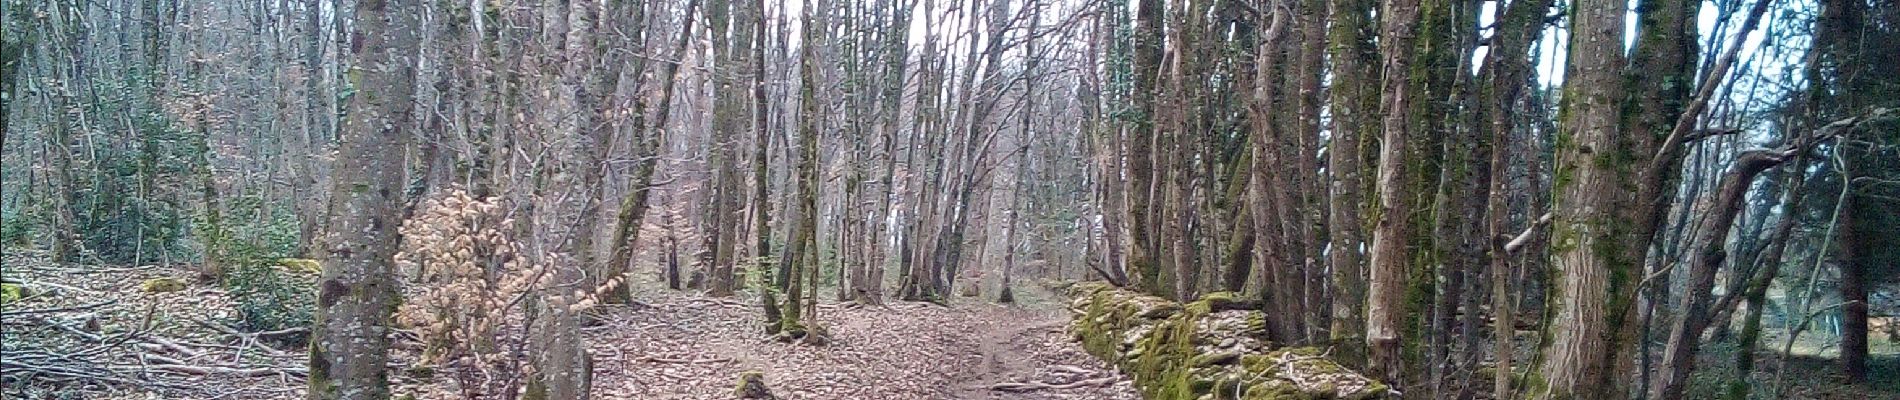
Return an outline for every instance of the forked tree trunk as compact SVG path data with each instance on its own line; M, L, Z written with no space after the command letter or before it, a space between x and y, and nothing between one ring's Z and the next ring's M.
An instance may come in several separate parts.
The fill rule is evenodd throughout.
M627 193L622 200L611 244L613 251L608 263L602 267L602 272L616 276L624 276L630 271L634 247L639 237L639 230L649 205L652 189L652 179L658 162L662 135L669 123L671 105L679 69L679 64L662 62L659 75L661 82L658 89L659 98L652 110L646 110L646 94L637 94L631 124L642 132L634 151L636 160ZM690 41L694 18L684 18L680 37L673 43L673 54L684 55ZM609 303L624 303L632 301L628 285L620 285L603 294L603 301ZM685 14L691 16L699 0L689 0ZM654 116L651 126L647 125L645 116L652 112ZM636 6L636 9L643 10L645 6Z
M1729 253L1724 250L1730 228L1741 208L1748 188L1758 174L1781 163L1794 150L1749 152L1740 157L1722 178L1714 201L1708 206L1712 214L1704 216L1690 249L1689 284L1683 299L1684 308L1671 326L1659 373L1650 388L1652 398L1666 399L1682 397L1688 383L1689 374L1695 367L1695 356L1700 347L1701 334L1709 324L1715 273Z

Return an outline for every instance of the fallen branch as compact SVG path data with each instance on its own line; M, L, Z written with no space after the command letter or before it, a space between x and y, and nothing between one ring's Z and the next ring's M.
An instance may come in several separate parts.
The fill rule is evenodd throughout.
M196 358L203 354L171 340L153 335L143 335L141 339L180 355L189 358Z
M109 299L100 302L75 306L42 309L12 310L0 311L0 316L15 316L76 311L87 310L113 303L119 300Z
M642 361L662 363L685 364L698 364L711 363L732 362L731 358L715 358L693 359L685 359L658 357L644 357Z
M1073 375L1082 375L1084 376L1097 374L1098 372L1075 366L1069 365L1052 365L1054 366L1047 367L1055 372L1067 373Z
M308 370L301 368L267 367L247 367L203 366L190 364L180 360L168 357L150 354L142 354L141 358L152 363L147 365L135 366L116 366L120 368L134 367L160 371L197 375L231 375L247 377L264 377L288 375L301 377L307 376Z
M100 292L92 290L57 283L48 281L30 281L8 279L0 281L5 283L16 284L26 287L44 286L58 289L62 289L87 294L95 294Z
M1550 223L1553 218L1553 214L1547 212L1529 225L1519 234L1507 242L1503 249L1508 253L1513 253L1527 244L1539 228Z
M994 384L989 387L990 390L1017 393L1044 390L1057 390L1084 387L1106 386L1117 381L1114 377L1102 377L1100 378L1088 379L1060 384L1051 384L1043 382L1006 382Z
M274 377L288 375L298 377L303 377L307 376L308 371L300 368L237 368L217 366L203 366L172 364L156 364L145 366L145 368L151 370L203 376L210 375L230 375L244 377Z

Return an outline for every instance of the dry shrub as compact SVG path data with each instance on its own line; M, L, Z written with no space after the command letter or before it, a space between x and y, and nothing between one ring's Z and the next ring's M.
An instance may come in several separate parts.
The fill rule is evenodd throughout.
M525 246L511 235L514 224L500 198L476 199L463 190L452 189L435 198L425 201L402 227L403 245L395 260L406 279L405 300L396 313L397 323L416 331L425 345L418 367L452 369L447 376L460 382L461 397L475 398L516 393L522 378L532 373L532 367L521 363L527 350L519 341L509 341L508 331L523 332L535 314L528 309L536 300L577 313L598 305L599 294L622 282L617 278L606 281L601 289L591 292L553 284L554 266L571 264L560 254L524 254Z
M477 199L460 190L450 190L442 196L426 201L402 227L403 245L395 260L408 281L405 300L396 313L397 323L415 329L425 345L419 366L469 366L471 375L484 376L483 382L518 381L518 367L501 344L505 330L511 323L520 323L520 298L545 285L547 271L520 254L509 230L513 223L497 198ZM507 387L479 388L485 384L463 390L506 394Z

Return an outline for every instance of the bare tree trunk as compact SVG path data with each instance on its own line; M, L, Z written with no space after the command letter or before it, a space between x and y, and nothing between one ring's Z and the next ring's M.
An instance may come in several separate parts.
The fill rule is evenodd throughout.
M884 166L880 175L879 189L873 201L879 206L869 225L867 239L872 251L869 261L869 273L862 286L864 294L859 299L860 303L879 304L883 301L884 274L888 263L887 256L894 257L901 256L895 249L884 246L888 238L885 228L889 225L886 221L895 210L891 198L894 191L899 120L903 95L907 63L908 49L905 44L908 39L913 2L892 1L889 7L893 14L890 28L895 30L885 34L881 58L885 64L883 68L883 91L879 98L881 110L878 117L883 143Z
M333 123L334 115L323 115L327 110L321 107L321 97L333 97L323 89L323 57L325 52L321 41L325 35L321 9L325 0L311 0L306 4L304 55L302 67L305 74L305 103L302 138L301 142L306 145L305 154L301 155L302 161L293 176L298 198L294 203L299 219L298 255L314 256L317 251L314 247L323 217L322 196L318 196L319 170L322 160L321 154L325 154L330 140L326 126ZM486 196L487 192L479 192L479 196Z
M703 233L706 249L711 252L710 279L709 293L714 296L730 296L736 286L734 270L733 249L738 237L737 202L739 193L734 137L741 124L745 102L739 101L744 91L735 84L735 75L743 66L746 53L742 42L751 39L742 31L729 33L736 7L732 0L711 0L706 9L708 30L711 34L714 60L711 72L713 83L713 118L712 135L708 150L708 167L712 170L713 178L707 210L708 231Z
M1324 61L1327 43L1327 20L1330 16L1326 0L1302 0L1298 7L1301 38L1299 42L1297 114L1298 118L1296 163L1294 171L1298 178L1300 242L1299 247L1303 255L1299 261L1304 275L1302 316L1306 321L1305 343L1312 343L1330 336L1330 313L1326 311L1329 301L1325 296L1328 276L1324 271L1322 235L1328 230L1326 200L1328 189L1324 182L1327 178L1320 173L1319 160L1322 125L1321 114L1323 102L1322 83L1325 73Z
M1737 339L1738 348L1734 365L1739 376L1733 377L1724 396L1729 400L1747 400L1753 385L1747 377L1755 370L1755 358L1762 332L1761 320L1764 310L1767 306L1766 295L1771 283L1779 274L1785 252L1791 240L1795 225L1803 219L1798 214L1788 213L1781 216L1765 250L1756 258L1750 261L1760 271L1749 282L1743 292L1747 309L1742 329ZM1781 205L1785 210L1798 210L1803 202L1807 179L1808 161L1805 154L1797 154L1794 167L1782 171L1790 175L1784 180Z
M1881 204L1895 204L1892 199L1884 199L1873 193L1877 189L1867 188L1867 178L1871 176L1868 165L1874 151L1864 148L1843 150L1849 154L1844 157L1855 162L1847 163L1848 174L1842 185L1862 187L1843 199L1848 204L1840 222L1838 263L1840 270L1839 295L1842 302L1840 314L1840 371L1849 383L1864 382L1868 376L1869 331L1868 327L1869 273L1881 252L1877 244L1881 240L1873 236L1881 233L1881 228L1873 225L1882 219L1881 214L1890 213L1894 210ZM1894 253L1890 248L1885 253Z
M676 214L671 206L659 207L660 226L664 233L663 241L664 250L661 269L662 277L668 289L675 290L684 290L679 254L679 237L677 228L675 224ZM671 192L662 192L661 204L672 204Z
M334 207L325 230L322 276L318 284L316 317L311 336L308 399L387 399L390 395L386 366L389 341L387 324L398 297L393 260L399 242L401 179L404 147L413 118L416 39L421 23L419 3L400 1L368 1L357 4L356 37L362 41L350 50L363 70L357 96L351 96L349 117L341 139L339 163L330 202Z
M751 158L753 193L751 201L753 230L756 236L753 251L753 267L761 272L763 284L760 288L767 332L776 332L779 321L775 275L767 275L764 271L770 271L769 256L771 252L772 232L770 226L769 161L769 151L771 140L769 118L773 111L769 103L766 86L768 80L766 52L767 14L764 0L753 0L749 16L753 18L752 58L753 74L751 86L754 115L754 146Z
M75 262L84 251L85 245L79 234L76 208L80 191L73 169L73 133L77 130L75 120L80 117L74 111L73 99L84 87L79 70L84 62L80 48L79 16L69 15L73 9L67 4L55 4L53 18L41 18L40 32L51 40L50 49L56 59L63 59L64 63L54 63L55 87L44 91L48 104L48 119L52 120L49 135L53 143L49 146L52 160L52 233L51 260L56 263Z
M14 12L28 6L25 0L9 0L0 4L8 9L4 19L0 19L0 31L4 31L4 37L0 37L0 150L4 149L11 130L10 117L12 113L14 101L18 96L17 87L20 69L29 51L34 46L37 36L28 12ZM157 24L155 20L152 26L156 29Z
M1657 381L1650 386L1650 396L1656 398L1676 398L1682 396L1688 382L1689 373L1694 370L1694 358L1703 332L1710 322L1708 318L1716 270L1729 253L1723 249L1732 223L1743 204L1747 189L1758 174L1781 163L1793 150L1752 152L1742 155L1722 178L1716 197L1709 209L1713 214L1704 217L1691 249L1688 291L1684 295L1685 308L1672 325Z
M546 3L544 35L561 35L561 40L548 44L547 52L560 52L561 68L550 107L552 136L542 139L567 160L550 163L552 193L540 195L538 209L546 214L537 215L537 236L554 251L542 261L553 282L586 282L585 289L575 290L556 285L543 295L529 330L530 363L533 369L522 396L527 399L588 399L592 380L591 361L578 330L584 303L595 292L616 285L621 276L604 277L586 272L593 268L591 253L600 166L592 100L588 84L594 73L598 5L588 0L571 0Z
M1291 7L1285 0L1277 0L1268 4L1272 10L1254 55L1254 72L1249 78L1253 86L1248 106L1250 127L1248 138L1253 165L1249 176L1250 186L1247 196L1247 205L1255 237L1253 282L1266 282L1254 288L1266 295L1266 312L1281 317L1268 319L1268 331L1278 340L1291 342L1297 335L1289 321L1297 315L1288 314L1290 302L1298 300L1287 296L1285 280L1282 235L1281 213L1272 191L1283 190L1275 184L1272 169L1277 168L1278 152L1274 147L1280 126L1273 100L1279 97L1277 67L1285 63L1282 50L1285 46Z
M1523 96L1522 88L1531 80L1531 65L1528 54L1530 44L1537 41L1542 31L1542 21L1551 4L1551 0L1514 1L1503 10L1483 68L1485 82L1480 94L1484 128L1489 132L1489 170L1485 214L1490 283L1493 320L1494 399L1516 399L1513 389L1514 371L1516 299L1510 262L1512 255L1505 247L1513 231L1509 228L1510 212L1507 192L1511 179L1509 161L1516 124L1511 111Z

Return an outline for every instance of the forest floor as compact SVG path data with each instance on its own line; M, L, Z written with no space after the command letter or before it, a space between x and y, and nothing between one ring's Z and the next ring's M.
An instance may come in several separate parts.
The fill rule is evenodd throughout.
M863 307L827 302L818 306L817 322L830 330L831 342L824 346L775 342L762 332L757 298L711 298L691 292L644 290L636 292L636 305L603 306L599 320L583 329L594 363L593 394L600 399L731 399L740 373L762 372L767 386L779 399L1080 399L1139 400L1128 379L1085 353L1065 334L1065 301L1033 285L1018 288L1019 305L995 305L972 298L954 298L949 306L905 302ZM0 315L0 398L65 399L278 399L302 397L305 351L294 344L277 343L276 336L300 334L300 329L250 334L235 328L243 305L216 284L189 282L190 272L178 267L54 265L35 254L7 253L0 269L8 283L24 283L30 290L24 298L6 303ZM464 398L448 372L414 366L419 348L414 335L398 332L390 367L398 395L411 394L422 399ZM150 294L140 289L150 278L187 277L183 290ZM308 276L286 278L307 283Z
M820 305L817 321L831 331L830 344L823 346L779 343L762 335L759 308L751 303L661 292L640 299L651 306L609 312L603 325L587 328L589 342L594 344L597 382L595 392L612 398L659 399L729 399L740 372L760 371L775 395L788 399L1139 399L1129 382L1071 342L1063 330L1068 318L1065 311L1040 305L1019 307L963 302L947 307L926 303L893 303L886 306L853 307L832 303ZM1077 387L1013 392L991 388L1057 386L1071 384Z
M600 319L583 330L595 364L594 395L601 399L731 399L739 374L754 371L763 374L766 385L779 399L974 400L1140 399L1128 379L1082 351L1063 330L1069 319L1063 299L1032 284L1017 287L1018 305L997 305L971 297L953 298L950 306L907 302L861 308L831 301L818 306L817 322L830 330L831 342L826 346L780 343L763 334L756 297L714 298L691 292L650 289L637 290L635 305L602 306ZM281 338L302 333L296 328L260 333L237 329L244 304L216 284L189 282L180 290L149 294L140 288L148 279L192 276L180 267L142 266L55 265L36 254L8 252L0 263L0 279L27 287L29 293L0 307L0 399L281 399L302 397L305 351ZM1829 358L1801 355L1789 359L1784 392L1791 399L1900 399L1900 345L1877 337L1869 382L1844 386ZM415 367L419 346L414 334L398 333L390 368L397 392L421 399L465 399L450 372ZM1691 398L1716 398L1732 376L1733 345L1708 350L1691 388ZM1759 394L1774 386L1778 356L1761 350L1756 370L1746 378ZM309 275L287 275L286 280L307 285Z

